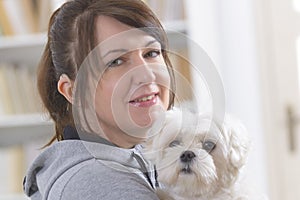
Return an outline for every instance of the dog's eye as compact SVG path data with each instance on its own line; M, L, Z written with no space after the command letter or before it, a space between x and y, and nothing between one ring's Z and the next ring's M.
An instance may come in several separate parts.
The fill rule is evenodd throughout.
M213 142L209 141L204 141L203 144L203 149L207 151L207 152L211 152L215 147L217 145Z
M176 140L172 141L169 145L169 147L174 147L179 145L182 143L178 140Z

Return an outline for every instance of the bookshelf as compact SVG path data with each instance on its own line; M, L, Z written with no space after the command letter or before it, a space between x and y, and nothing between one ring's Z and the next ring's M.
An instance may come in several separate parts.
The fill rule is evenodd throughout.
M0 147L4 147L12 145L22 144L37 138L38 137L44 137L53 133L53 127L52 123L48 120L42 114L36 113L10 113L8 114L0 114ZM35 72L36 67L40 59L44 46L46 42L46 33L37 33L35 34L31 34L11 36L4 36L0 37L0 60L3 68L7 67L11 67L14 65L18 65L21 63L26 67L32 67L31 71ZM37 98L36 94L31 96L33 98ZM10 105L2 105L7 107Z
M17 145L24 144L47 137L50 138L54 131L53 123L45 116L39 113L33 114L16 115L4 116L0 116L0 136L1 138L0 143L0 147L7 147Z

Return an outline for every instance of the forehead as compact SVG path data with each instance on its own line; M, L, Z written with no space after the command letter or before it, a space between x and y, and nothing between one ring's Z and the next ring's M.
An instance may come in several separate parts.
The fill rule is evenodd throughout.
M135 49L143 47L143 45L152 40L156 40L154 38L141 29L134 28L123 23L111 17L105 16L98 16L96 20L96 35L98 47L102 50L110 50L123 48L130 49Z
M129 26L120 22L117 20L111 17L105 16L98 16L96 19L96 31L97 39L98 43L99 43L114 35L118 34L118 33L130 30L133 28Z
M182 140L193 141L191 140L198 142L198 141L202 141L206 139L214 140L218 140L221 136L221 131L217 125L214 122L207 118L203 119L201 117L197 119L197 115L195 118L196 119L194 122L186 124L179 132L178 137L182 138Z

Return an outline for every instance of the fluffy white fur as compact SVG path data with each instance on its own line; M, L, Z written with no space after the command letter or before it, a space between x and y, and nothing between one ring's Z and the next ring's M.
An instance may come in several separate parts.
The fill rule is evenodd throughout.
M158 179L163 188L157 192L160 198L169 200L174 199L178 200L182 199L197 200L237 200L248 199L238 188L238 184L237 180L241 168L245 163L249 146L249 141L244 128L241 124L226 117L223 123L212 122L209 116L177 111L167 111L164 124L160 124L161 128L156 127L157 130L151 132L152 135L145 146L145 156L155 164L158 172ZM209 149L215 144L214 148L210 151Z

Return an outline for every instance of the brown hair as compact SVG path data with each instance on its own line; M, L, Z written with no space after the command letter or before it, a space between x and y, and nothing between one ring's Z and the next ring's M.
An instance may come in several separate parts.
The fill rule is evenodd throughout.
M71 80L75 80L79 68L87 56L93 49L97 45L95 41L95 20L97 16L102 15L111 17L123 23L136 28L152 27L156 28L156 32L149 29L149 33L161 43L162 49L162 54L168 67L169 72L171 79L171 87L175 86L174 81L174 76L171 64L167 54L167 38L163 28L154 13L140 0L71 0L62 5L59 9L55 11L51 17L48 30L48 40L41 59L38 70L38 89L43 102L51 117L55 123L56 134L47 145L49 145L56 140L63 140L63 129L68 125L74 126L74 122L71 105L59 92L57 88L58 79L62 74L66 74ZM174 87L170 92L170 97L169 108L173 105L174 99Z

